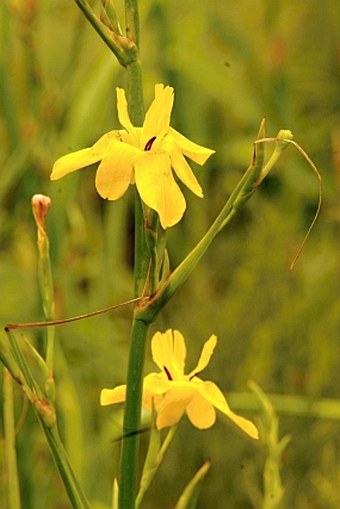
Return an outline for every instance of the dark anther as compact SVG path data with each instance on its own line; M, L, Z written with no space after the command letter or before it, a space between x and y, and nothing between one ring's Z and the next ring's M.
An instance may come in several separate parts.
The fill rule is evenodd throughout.
M156 136L153 137L149 140L148 141L145 146L144 149L144 151L150 151L155 140L156 140Z
M168 380L172 381L173 380L171 375L168 369L164 366L163 367L165 372L167 376Z

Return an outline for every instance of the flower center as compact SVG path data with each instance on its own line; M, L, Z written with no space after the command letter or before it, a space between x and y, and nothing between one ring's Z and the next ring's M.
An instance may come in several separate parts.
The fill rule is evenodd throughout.
M156 140L156 136L153 137L149 140L148 141L145 146L144 149L144 151L150 151L155 140Z
M172 381L173 379L169 371L166 367L167 366L163 366L163 368L167 376L168 380Z

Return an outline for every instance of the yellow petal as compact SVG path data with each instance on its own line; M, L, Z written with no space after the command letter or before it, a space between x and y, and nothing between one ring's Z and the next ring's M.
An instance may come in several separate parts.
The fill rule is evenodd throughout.
M104 198L111 200L115 200L121 197L126 191L132 179L133 171L133 165L140 156L140 151L134 147L122 142L117 142L115 145L114 151L104 158L100 164L97 171L95 183L98 193Z
M97 154L95 156L92 152L90 148L86 148L63 156L57 160L54 164L50 178L52 180L57 180L70 173L97 162L101 159L101 156Z
M151 346L152 356L154 361L163 372L165 363L168 359L171 351L172 345L172 332L169 328L165 333L156 332L152 338L151 342Z
M177 143L173 137L169 134L164 140L162 144L162 149L169 153L171 160L171 164L176 174L181 181L195 194L200 197L203 197L202 189L196 178L189 165L185 159Z
M206 429L211 427L215 423L216 417L216 413L213 405L199 394L197 394L188 405L186 409L187 414L190 420L194 426L200 429Z
M170 384L169 380L165 376L163 373L151 373L144 378L143 386L143 390L147 391L152 394L159 395L163 394L169 390Z
M151 345L153 360L164 373L164 367L166 367L170 374L173 380L183 377L184 372L184 368L186 353L186 349L184 339L182 335L179 331L173 331L169 329L164 333L157 332L153 337L151 343Z
M109 405L111 404L120 403L125 401L126 393L126 385L121 385L119 386L118 386L113 389L108 389L106 388L102 389L100 397L100 404L103 406Z
M181 403L175 402L169 403L166 407L162 407L162 408L158 413L156 422L156 426L158 430L177 424L183 415L186 407L186 403L182 401Z
M183 154L191 159L199 165L203 165L206 161L215 151L202 146L195 143L191 141L174 129L170 127L170 131L172 136L174 137L178 144Z
M91 147L91 152L94 156L98 156L100 160L102 159L113 151L115 150L117 143L122 141L122 134L125 132L121 130L114 130L106 133Z
M144 148L148 141L153 137L162 138L167 132L169 128L171 113L173 107L174 95L174 91L172 87L161 85L163 84L155 84L155 98L151 104L145 116L141 138L141 148Z
M51 180L56 180L72 172L93 164L99 161L112 152L115 146L121 138L120 131L110 131L102 136L92 147L83 149L63 156L56 161L52 169Z
M184 370L186 354L186 348L184 338L182 334L177 330L173 330L173 349L171 361L171 365L174 372L174 378L181 378L184 374Z
M117 99L117 104L118 118L121 125L130 133L134 132L134 127L132 123L131 122L128 112L128 107L125 92L125 90L121 88L117 87L116 89Z
M214 350L217 343L217 337L216 335L212 335L205 343L203 348L197 365L191 372L188 376L190 378L195 375L204 370L205 368L208 364L212 355Z
M200 391L203 396L211 402L214 406L228 416L231 412L230 408L222 392L216 384L210 381L204 381L202 385L200 382ZM198 381L202 382L201 380Z
M250 421L232 412L223 394L216 384L212 382L206 381L200 387L200 391L203 397L204 397L218 409L228 417L239 427L252 438L258 439L258 431L255 425Z
M143 407L151 413L156 409L156 411L164 397L164 394L154 394L156 393L150 391L146 388L144 388L143 391L142 403Z
M234 423L253 439L259 439L259 434L258 430L254 424L249 420L245 418L238 415L231 411L229 415L228 416Z
M135 179L137 188L143 202L150 207L159 213L161 226L165 229L174 225L179 222L183 215L186 207L186 203L183 195L172 174L169 157L166 153L160 154L156 154L149 152L145 152L145 156L136 162L135 167Z
M183 386L168 391L158 407L156 425L158 429L174 425L178 422L184 413L187 406L192 399L195 393L188 384L182 385Z

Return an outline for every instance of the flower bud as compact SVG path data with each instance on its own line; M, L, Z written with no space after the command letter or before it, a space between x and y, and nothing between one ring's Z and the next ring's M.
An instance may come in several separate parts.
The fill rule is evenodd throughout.
M41 233L44 231L45 219L51 205L51 199L47 196L40 194L35 194L32 198L32 209L36 224L38 229Z

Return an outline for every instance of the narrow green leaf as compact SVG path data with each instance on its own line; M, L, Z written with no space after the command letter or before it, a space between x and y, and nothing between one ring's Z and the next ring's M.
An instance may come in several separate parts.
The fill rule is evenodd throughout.
M196 473L192 479L188 484L184 490L177 503L174 509L195 509L196 507L200 489L201 489L201 485L211 465L211 461L207 460L200 468Z
M13 381L9 373L5 368L4 372L3 391L4 430L7 474L8 480L8 509L21 509L20 489L17 465L16 447L15 440L15 421L14 414L13 391Z

